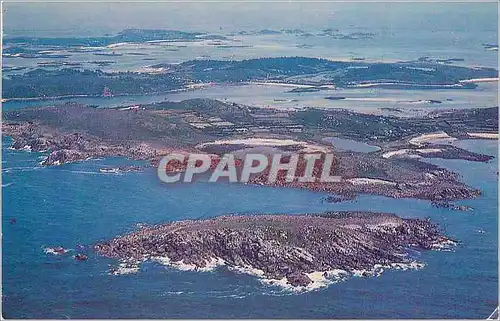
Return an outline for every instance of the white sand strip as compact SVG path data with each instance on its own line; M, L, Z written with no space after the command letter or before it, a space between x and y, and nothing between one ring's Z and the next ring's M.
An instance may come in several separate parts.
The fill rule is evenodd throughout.
M471 79L461 80L460 83L473 83L490 82L495 82L499 81L499 78L473 78L475 79Z
M478 138L495 139L499 139L499 134L497 133L467 133L468 136Z
M438 133L433 133L425 134L415 137L409 140L409 143L413 145L419 146L423 143L434 140L439 139L454 139L445 132L436 132Z
M350 178L352 179L347 179L346 181L351 183L354 185L365 185L374 184L391 185L393 186L397 184L394 182L379 179L365 178Z

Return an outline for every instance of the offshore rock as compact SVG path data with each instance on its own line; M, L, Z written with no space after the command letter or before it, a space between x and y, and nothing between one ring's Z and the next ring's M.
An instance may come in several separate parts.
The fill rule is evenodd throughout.
M412 262L405 250L409 247L416 247L420 249L432 249L436 244L451 240L440 234L439 228L428 220L418 219L402 219L392 214L361 212L328 212L323 214L301 215L270 215L224 216L206 220L183 221L148 227L114 239L96 244L94 248L100 255L125 261L154 259L160 257L173 264L184 264L191 265L198 269L205 269L213 262L217 261L231 267L253 269L261 272L261 277L272 280L286 280L292 287L307 286L314 281L306 274L317 272L324 273L334 270L353 271L370 270L377 266L387 266Z

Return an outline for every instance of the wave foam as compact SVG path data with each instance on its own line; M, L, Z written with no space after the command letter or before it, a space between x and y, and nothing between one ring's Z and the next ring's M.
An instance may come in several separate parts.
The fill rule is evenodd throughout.
M295 293L308 292L319 289L328 287L329 285L343 281L350 275L346 270L334 269L336 270L322 271L316 271L309 273L305 274L310 278L312 282L306 286L292 286L286 277L279 279L260 279L261 283L272 286L276 286L280 288L285 291Z
M117 266L112 268L109 270L109 274L116 275L121 275L134 274L138 273L140 269L140 264L144 261L120 261Z
M420 270L426 265L417 261L407 262L391 263L386 265L376 264L371 269L346 271L341 269L334 269L326 271L314 271L306 274L312 282L306 286L292 286L286 276L281 279L270 279L265 277L265 271L248 265L244 266L227 266L226 262L220 258L211 258L205 261L206 267L199 267L194 264L185 263L183 260L174 262L167 256L146 257L141 261L123 261L115 268L110 271L112 275L120 275L137 273L142 262L149 260L182 271L210 272L220 267L225 266L231 271L256 277L262 284L278 288L286 293L296 293L307 292L327 287L332 284L338 283L346 280L350 277L378 277L386 270L390 269L406 271L407 270ZM440 243L448 244L449 239Z
M436 243L432 245L432 249L434 250L441 251L452 252L454 251L457 244L457 242L449 239L447 239Z
M43 249L44 253L47 254L58 255L62 255L67 253L73 250L69 249L66 249L61 247L47 247Z
M415 262L403 263L393 263L385 265L377 264L371 269L367 270L353 270L350 272L344 270L338 269L323 272L317 271L306 274L313 282L306 286L301 286L295 287L291 285L286 277L279 279L267 279L261 278L260 281L264 284L278 287L288 292L296 293L307 292L327 287L333 284L341 282L346 280L350 277L379 277L386 269L403 270L403 271L410 270L418 270L423 268L426 264L414 261Z
M404 271L409 270L418 270L424 268L425 264L418 262L415 261L407 263L393 263L385 265L375 264L373 268L368 270L353 270L352 276L359 277L377 277L381 276L383 272L387 269L400 270Z
M163 257L151 257L150 259L155 262L159 263L163 265L175 268L182 271L210 272L221 266L224 266L225 264L224 260L217 258L211 258L204 263L206 263L205 267L199 267L193 264L186 264L183 260L174 262L169 258L165 256Z

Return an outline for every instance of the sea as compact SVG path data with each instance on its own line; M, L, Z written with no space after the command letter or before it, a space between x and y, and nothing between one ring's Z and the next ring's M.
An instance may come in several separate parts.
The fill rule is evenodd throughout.
M47 63L80 63L74 68L121 72L131 71L151 72L157 64L167 63L176 64L195 59L236 60L268 57L301 56L346 61L361 59L366 62L388 62L413 61L425 57L430 60L457 59L451 64L457 66L498 68L498 51L488 49L486 45L498 45L497 3L393 3L389 6L378 3L268 3L263 11L261 3L245 3L243 7L233 3L214 3L201 1L194 3L119 3L43 3L5 3L4 38L20 36L47 37L83 37L113 35L126 28L171 29L225 36L225 40L217 41L118 43L105 47L88 48L117 56L99 56L92 52L75 52L67 49L33 48L38 50L70 56L66 58L37 58L3 57L3 67L23 67L23 70L4 70L4 78L39 68L49 69L70 68L43 66ZM8 101L3 104L4 110L30 106L52 105L58 103L75 102L107 107L201 98L220 99L247 105L285 109L294 109L306 107L351 109L360 112L401 116L423 115L438 110L497 106L497 83L480 83L476 90L447 89L435 90L399 90L375 88L323 90L319 92L289 93L292 88L265 84L248 84L230 85L217 83L204 86L195 90L159 93L155 95L48 99L40 101ZM339 39L319 35L328 29L343 35L372 34L365 39ZM108 66L95 65L96 61L112 61ZM347 99L328 100L327 96L341 96ZM298 34L287 31L300 30ZM64 30L56 26L63 24Z
M477 199L456 202L473 207L472 213L434 207L427 201L360 195L355 201L333 204L323 201L327 195L300 189L285 189L224 183L216 184L202 183L164 185L158 180L154 169L120 174L102 174L98 168L133 162L117 158L98 159L46 168L38 166L42 154L8 149L10 139L4 138L2 151L3 315L7 318L416 318L486 318L498 303L498 193L497 158L487 163L432 159L427 161L458 172L466 183L483 191ZM354 277L307 293L295 293L285 289L264 284L255 277L220 268L210 272L182 271L155 263L144 263L137 274L113 275L110 271L118 262L97 256L91 249L93 244L137 229L139 224L155 224L179 220L208 218L225 214L282 213L291 214L312 213L333 210L364 210L396 213L402 217L429 218L440 225L446 235L460 241L453 251L424 251L417 254L417 260L426 265L422 270L386 271L377 277L365 278ZM495 156L498 152L497 140L467 140L456 143L462 148ZM73 250L66 255L56 257L44 250L59 246ZM83 262L70 258L77 253L88 253L89 259Z
M142 163L121 158L103 158L51 167L38 166L44 154L9 149L11 138L2 136L2 313L5 318L347 318L487 318L498 304L498 140L464 140L453 143L470 151L496 156L490 162L482 163L459 160L426 159L426 161L457 172L465 183L482 190L482 196L456 203L473 207L471 213L433 207L429 201L361 195L354 200L335 204L325 202L326 194L299 189L285 189L224 183L212 184L201 182L164 185L157 177L155 169L116 174L100 173L99 168ZM178 3L163 4L36 4L8 3L3 30L10 35L66 36L100 35L116 32L126 27L159 28L228 33L243 30L298 28L317 31L334 27L346 32L374 32L377 36L369 40L294 39L283 36L247 36L257 48L224 49L229 53L200 53L222 58L231 55L242 58L291 54L324 57L363 57L375 60L405 60L428 56L435 58L464 58L467 65L497 67L497 52L484 50L482 43L497 43L497 4L436 3L406 4L350 3L318 4L274 3L262 11L262 4L246 3L244 14L237 4L188 4L190 11ZM422 269L401 271L388 270L372 278L354 277L308 292L298 293L263 283L256 277L222 267L209 272L183 271L157 263L144 263L136 274L114 275L110 272L119 262L98 256L92 250L92 244L136 230L143 224L156 224L188 219L208 218L226 214L282 213L291 214L311 213L336 210L359 210L389 212L408 218L430 218L442 227L443 233L459 242L451 251L423 251L413 254L425 265ZM353 98L367 96L386 99L373 102L354 100L335 107L362 110L397 106L408 112L417 107L405 103L437 97L453 99L442 105L417 106L427 110L497 106L496 87L485 85L474 91L395 91L378 89L350 93ZM254 85L247 87L213 87L159 96L98 98L97 104L106 107L146 101L179 100L200 97L224 99L258 105L296 104L284 88ZM186 54L150 48L159 61L178 62L198 56L200 52ZM316 97L317 93L302 93L297 106L316 106L320 103L343 104ZM53 104L54 101L10 101L1 105L6 110ZM116 65L121 70L148 67L139 62ZM46 250L58 246L71 250L65 255L53 255ZM87 253L88 261L77 261L71 257L77 253ZM299 50L295 45L312 42L313 47ZM4 58L4 65L26 62ZM89 98L67 100L87 104ZM60 23L68 26L61 32ZM285 49L275 51L276 44Z

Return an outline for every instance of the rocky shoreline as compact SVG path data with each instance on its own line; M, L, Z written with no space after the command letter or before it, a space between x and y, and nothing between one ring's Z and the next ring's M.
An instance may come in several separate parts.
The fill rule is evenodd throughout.
M194 128L183 117L193 117L185 108L195 108L193 104L200 104L208 110L215 109L214 113L236 114L246 112L244 106L227 105L210 101L195 101L181 107L169 106L173 109L146 110L140 109L134 110L102 109L72 104L53 107L46 107L9 112L4 115L3 135L12 137L14 149L46 153L41 166L51 166L97 158L115 156L147 161L151 166L156 166L162 157L170 153L209 153L198 146L214 145L212 155L215 166L220 154L239 151L230 149L239 147L225 144L217 145L215 137ZM337 199L331 198L332 202L354 199L358 194L371 194L397 198L415 198L439 202L473 198L480 195L480 191L464 184L455 173L421 161L425 157L460 159L485 162L491 160L491 156L474 153L450 145L438 144L432 145L425 140L437 134L430 134L412 138L402 138L395 142L384 145L377 153L361 153L333 151L335 159L333 175L342 176L342 181L333 183L314 182L310 183L286 182L278 177L277 183L267 183L267 171L252 177L249 183L259 185L300 188L337 195ZM273 135L273 141L295 140L302 151L315 145L315 153L323 153L331 148L313 139L305 140L284 135ZM275 151L288 154L292 146L275 146ZM265 140L267 136L253 136L249 138L243 138ZM190 114L180 118L177 108L182 108L181 114ZM183 168L173 168L173 171L182 172ZM227 134L231 138L239 135Z
M450 201L474 198L481 194L480 190L468 186L460 181L456 174L429 164L407 160L404 166L396 165L392 162L381 158L365 155L356 155L348 153L337 153L336 172L344 178L340 182L331 183L321 182L302 183L297 180L290 182L285 182L285 176L278 176L277 181L271 184L267 183L269 168L259 175L250 178L249 184L279 187L302 188L319 192L331 193L339 196L338 200L329 199L336 202L354 199L357 194L367 194L380 195L395 198L412 198L436 201ZM34 124L10 125L4 124L4 134L11 136L15 140L11 148L36 152L46 152L46 157L39 164L43 166L53 166L95 158L118 156L136 160L144 160L149 162L150 166L156 166L162 157L172 151L180 151L185 154L189 151L153 147L149 144L137 142L129 142L123 145L111 143L98 138L78 133L67 134L53 133L47 134L49 130ZM376 176L362 177L367 168L375 168L380 174ZM183 171L182 164L180 168L170 169L174 171ZM483 160L489 160L490 156L485 156Z
M148 145L132 141L126 144L116 144L87 134L75 132L73 133L62 133L52 128L37 124L31 123L12 124L6 123L2 126L3 135L12 137L13 141L11 148L18 150L22 150L47 153L40 165L45 166L52 166L81 161L93 158L120 156L136 160L142 160L153 161L168 153L164 150L159 150Z
M357 274L368 276L370 272L382 268L396 268L417 264L407 253L408 248L423 250L439 248L441 244L454 244L454 241L442 235L438 226L425 219L403 219L393 214L364 212L328 212L320 214L294 215L267 215L223 216L207 220L181 221L167 224L143 227L137 231L95 245L94 249L100 255L126 262L143 262L148 260L162 262L172 266L182 266L201 271L223 265L241 272L256 275L270 283L280 284L302 289L314 287L318 279L327 279L334 274Z

